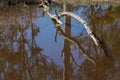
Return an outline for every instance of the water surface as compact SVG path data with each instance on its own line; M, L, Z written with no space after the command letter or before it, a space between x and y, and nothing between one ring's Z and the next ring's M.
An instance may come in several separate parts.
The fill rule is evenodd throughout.
M57 36L57 42L55 42L55 38L56 30L48 15L45 14L41 9L34 5L35 6L29 6L29 8L24 8L20 6L0 7L0 79L5 80L39 80L62 80L62 71L63 59L61 56L62 51L64 46L64 38L60 35ZM119 36L120 30L120 6L102 5L93 5L89 4L85 6L80 6L72 7L71 5L71 11L76 14L78 15L86 21L90 26L90 27L97 36L104 42L107 47L108 52L110 52L111 57L112 55L112 61L109 57L105 56L105 52L100 47L96 47L92 40L87 33L84 27L81 23L78 23L75 19L71 19L71 36L78 40L82 46L89 56L95 59L97 63L97 68L81 54L81 52L72 44L71 44L66 47L70 47L69 51L73 54L76 59L76 62L81 66L80 68L75 66L72 60L71 61L72 68L71 73L71 80L118 80L120 79L119 74L120 76L120 34ZM62 6L62 5L53 5L51 6L51 10L50 12L54 14L55 9L57 9L57 11L63 11ZM61 29L64 29L63 25ZM61 21L62 20L64 22L62 17Z

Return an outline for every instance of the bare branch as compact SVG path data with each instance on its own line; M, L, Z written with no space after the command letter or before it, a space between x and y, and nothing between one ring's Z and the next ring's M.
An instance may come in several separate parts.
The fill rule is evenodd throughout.
M92 31L86 22L86 21L83 20L83 19L76 15L70 12L64 12L57 14L60 16L58 17L66 16L70 16L74 18L79 22L82 23L82 24L85 28L87 32L93 40L96 45L99 46L99 40Z
M67 36L61 28L61 27L63 23L57 18L59 17L66 16L70 16L74 18L80 22L84 25L86 30L87 30L88 33L91 37L97 46L99 45L98 42L98 41L92 31L89 27L85 21L78 16L72 13L68 12L64 12L60 13L57 15L52 15L48 10L47 12L48 16L50 17L52 21L55 26L56 29L59 34L63 36L63 38L69 41L75 45L81 52L84 56L96 66L96 64L95 60L94 60L88 56L83 48L79 43L80 42L78 42L73 38L69 36ZM44 9L44 8L43 6L43 10L47 11Z
M79 43L78 41L71 37L66 35L63 30L59 27L58 32L59 34L63 36L63 38L69 41L75 45L81 52L84 56L85 57L90 61L96 66L96 64L95 60L94 60L86 54L85 50L83 48Z
M76 61L73 55L72 54L71 52L71 57L73 61L76 66L80 67L80 66Z

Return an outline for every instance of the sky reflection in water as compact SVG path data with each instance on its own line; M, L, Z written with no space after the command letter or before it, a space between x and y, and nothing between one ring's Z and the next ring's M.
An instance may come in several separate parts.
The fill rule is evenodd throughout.
M0 33L0 60L3 61L1 60L5 61L0 63L1 66L1 63L5 65L7 64L7 66L14 65L10 70L13 71L12 69L14 69L13 67L18 66L18 70L23 68L21 63L23 59L23 56L21 56L22 53L26 53L29 57L27 61L28 61L31 66L38 58L39 55L40 57L39 51L46 55L51 59L57 63L57 64L62 65L63 60L61 56L61 54L63 47L63 37L59 35L58 35L57 39L57 43L55 43L55 35L56 31L53 24L48 16L49 15L42 16L42 12L38 7L34 6L33 6L27 10L29 12L24 12L20 10L16 10L19 8L10 7L2 12L2 8L0 8L1 10L0 15L1 13L0 20L0 28L1 28ZM106 75L106 74L109 76L113 75L117 77L112 77L111 80L115 80L115 78L117 78L116 80L119 78L118 73L119 75L120 65L120 50L119 52L120 46L120 35L118 35L120 32L120 15L119 10L120 12L120 6L116 6L102 5L92 5L88 4L90 5L79 7L74 7L73 12L81 17L88 22L88 23L93 31L106 43L109 48L114 54L112 54L114 60L114 64L107 58L104 57L104 52L100 48L95 46L91 39L90 39L83 26L75 20L73 18L71 21L71 32L72 30L71 35L81 41L81 45L83 46L87 53L89 55L98 61L98 66L102 69L97 71L96 70L93 66L93 64L90 64L89 61L85 61L85 58L80 53L76 47L72 44L71 47L71 51L74 55L75 56L78 63L80 63L85 62L81 66L80 70L78 70L78 74L83 78L80 80L84 80L88 77L86 80L94 80L92 79L99 80L103 80L100 78L104 78L104 80L110 80L110 77L103 76ZM19 29L15 27L20 27L23 31L24 36L27 41L24 41L24 39L20 38L20 33L21 35L20 29ZM34 26L33 32L37 31L36 34L38 35L31 36L32 34L32 23ZM54 7L52 7L51 12L54 13ZM19 54L15 57L11 56L13 54ZM22 23L22 21L17 20L19 19L24 20L24 23ZM13 45L15 46L9 45L9 43L11 44L13 43L17 45ZM41 69L41 66L37 65L40 69L39 71L44 69ZM1 25L4 22L5 25L7 24L7 26L5 26ZM28 45L25 48L23 42L25 42L25 46ZM6 70L8 69L8 73L9 73L9 69L7 67ZM40 32L38 31L36 29L40 29ZM43 57L43 62L45 62L45 60ZM114 71L113 69L111 66L114 66ZM35 76L37 76L37 72L35 70L36 74ZM112 70L114 74L110 73L110 70L112 73ZM19 61L14 63L13 64L14 61ZM23 26L20 24L25 24ZM91 73L95 73L91 75L90 76ZM58 6L59 10L61 9ZM24 52L24 51L28 51L29 52ZM24 48L26 49L28 50L24 50ZM34 47L35 49L35 51L34 52ZM33 56L32 52L33 54L35 52ZM47 65L43 66L46 67L46 66ZM1 68L0 71L2 71ZM14 22L17 21L19 22ZM43 51L40 50L42 49ZM38 62L41 64L39 61ZM97 73L98 75L95 74ZM86 76L88 73L87 77ZM79 77L78 75L76 76Z

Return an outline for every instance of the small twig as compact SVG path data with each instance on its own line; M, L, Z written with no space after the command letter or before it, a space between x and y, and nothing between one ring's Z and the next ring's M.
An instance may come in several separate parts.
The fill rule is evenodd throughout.
M72 60L76 66L80 67L80 66L76 61L73 55L72 54L71 52L71 56Z
M56 28L55 40L55 42L57 42L58 30Z

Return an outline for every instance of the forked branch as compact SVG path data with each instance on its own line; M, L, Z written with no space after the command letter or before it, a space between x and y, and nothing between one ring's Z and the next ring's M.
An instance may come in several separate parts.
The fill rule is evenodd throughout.
M88 25L86 21L85 21L81 18L73 13L69 12L61 12L63 13L59 13L58 16L60 17L65 16L69 16L74 18L84 26L86 30L89 35L93 40L96 45L99 46L99 40L95 35Z
M65 33L61 28L61 27L63 23L58 19L61 17L66 16L70 16L74 18L84 25L85 28L88 33L98 47L99 45L98 41L99 43L98 39L97 39L88 25L83 19L76 15L70 12L66 12L58 13L57 15L53 15L48 11L46 12L46 11L43 6L43 10L45 10L45 11L48 15L51 19L58 33L63 36L63 38L69 41L75 45L81 52L86 58L94 64L96 65L96 64L95 60L94 60L87 55L86 52L80 44L80 43L76 41L76 40L71 37L66 35ZM44 4L45 8L46 8L46 7Z

